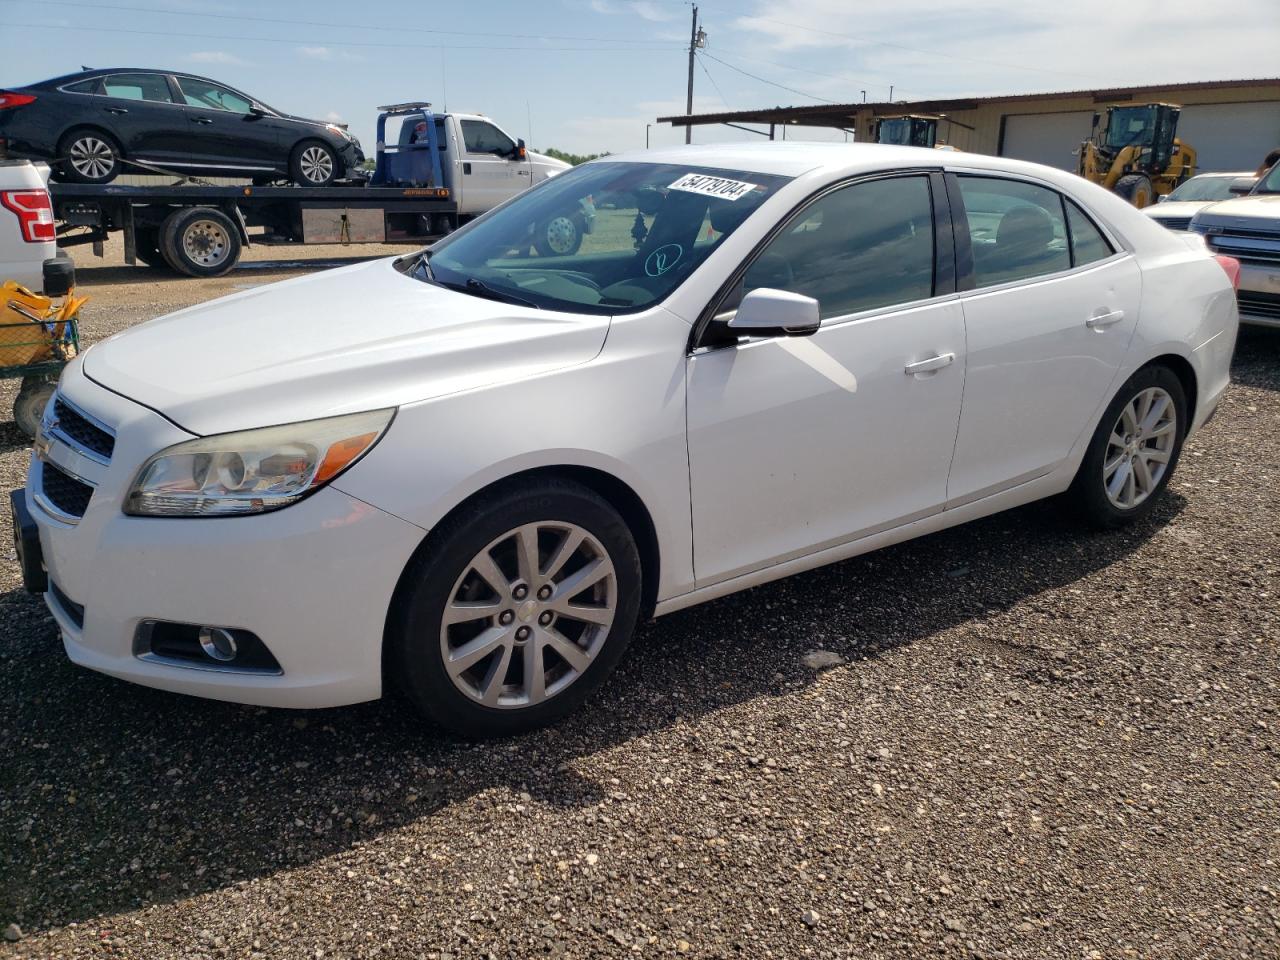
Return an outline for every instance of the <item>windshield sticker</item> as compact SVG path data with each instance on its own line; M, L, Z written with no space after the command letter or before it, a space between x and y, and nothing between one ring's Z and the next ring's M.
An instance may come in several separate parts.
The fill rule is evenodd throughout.
M655 250L645 259L645 273L651 277L658 277L666 273L678 263L684 253L681 245L672 243L664 245Z
M735 201L756 189L758 185L719 177L691 173L685 175L669 185L669 189L690 192L717 198Z

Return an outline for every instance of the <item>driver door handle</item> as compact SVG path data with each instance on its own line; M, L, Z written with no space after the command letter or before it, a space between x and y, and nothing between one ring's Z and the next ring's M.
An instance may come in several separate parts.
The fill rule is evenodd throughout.
M1093 329L1098 329L1106 327L1119 322L1124 319L1125 314L1123 310L1115 310L1110 312L1100 311L1096 312L1086 320L1086 326Z
M903 371L907 375L915 375L939 370L951 364L955 358L954 353L946 353L922 360L906 364Z
M191 117L192 122L202 124L211 124L212 120L208 118L202 117Z
M116 115L126 114L129 112L127 108L117 107L107 107L106 112Z

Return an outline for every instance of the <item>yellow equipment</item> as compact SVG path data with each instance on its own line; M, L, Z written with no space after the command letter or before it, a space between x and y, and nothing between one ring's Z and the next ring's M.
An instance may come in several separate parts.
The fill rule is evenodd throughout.
M1080 145L1077 171L1079 175L1112 191L1140 208L1153 203L1158 195L1167 195L1196 172L1196 150L1175 137L1181 106L1161 103L1152 103L1138 106L1107 106L1104 118L1094 114L1092 135Z
M874 123L874 135L877 143L930 148L945 146L937 142L937 129L939 116L903 115L899 116L877 118Z
M55 258L46 262L45 289L49 296L35 293L11 280L0 285L0 379L20 377L22 382L13 406L15 423L29 437L34 437L42 415L55 389L59 372L77 354L79 346L77 316L87 298L74 296L74 273L67 258Z

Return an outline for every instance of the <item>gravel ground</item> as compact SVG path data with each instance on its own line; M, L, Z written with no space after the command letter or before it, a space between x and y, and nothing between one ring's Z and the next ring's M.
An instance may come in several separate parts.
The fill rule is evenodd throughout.
M41 602L22 593L13 563L0 568L0 929L11 923L0 957L529 957L550 956L1133 958L1280 957L1280 511L1280 334L1247 330L1236 353L1235 383L1215 421L1189 445L1170 492L1150 522L1113 535L1079 531L1050 504L1029 507L671 616L646 627L599 698L561 727L506 742L466 745L422 724L398 701L303 713L246 708L149 691L70 666ZM167 310L301 269L272 265L196 282L81 259L89 341ZM19 485L29 453L14 427L0 427L0 481ZM389 250L306 250L303 257L383 253Z

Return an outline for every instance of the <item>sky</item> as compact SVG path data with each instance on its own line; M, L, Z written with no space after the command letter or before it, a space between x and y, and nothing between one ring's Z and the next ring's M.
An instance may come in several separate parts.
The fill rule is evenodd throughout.
M0 68L0 89L92 67L128 66L189 71L228 83L287 113L348 123L371 154L379 104L425 99L440 108L485 114L535 149L556 148L578 153L619 152L683 142L684 133L654 119L685 111L691 4L677 0L365 0L222 0L0 0L0 25L48 40L6 45ZM716 0L698 5L707 40L694 70L695 113L816 103L897 99L1038 92L1280 75L1280 0L1235 0L1224 8L1198 0L950 0ZM750 134L723 127L694 128L694 143L755 138ZM802 128L788 135L806 139L844 139L839 132Z

